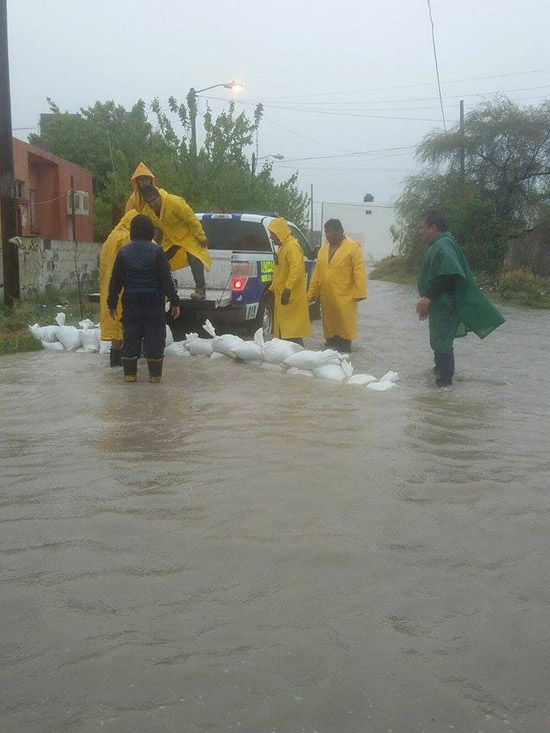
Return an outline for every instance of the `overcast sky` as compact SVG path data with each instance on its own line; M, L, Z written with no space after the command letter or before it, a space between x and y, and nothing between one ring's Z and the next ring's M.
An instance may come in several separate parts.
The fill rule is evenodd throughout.
M190 87L200 88L238 78L245 89L233 98L251 112L256 101L265 103L265 116L259 132L259 156L281 153L286 159L273 165L279 181L299 169L299 186L307 192L314 184L315 224L318 228L322 201L361 205L364 193L373 193L376 205L391 204L401 191L403 178L416 167L410 151L428 131L443 124L437 88L427 0L345 0L279 0L276 4L259 0L163 0L162 4L143 0L8 0L12 116L14 128L34 128L41 112L48 111L46 97L52 97L62 110L72 111L109 98L129 108L140 97L148 104L155 96L164 102L172 95L182 100ZM537 104L550 94L550 1L544 0L431 0L447 125L458 120L459 100L464 98L467 111L485 97L500 92L526 104ZM373 208L369 217L362 206L324 204L325 218L339 216L348 230L365 234L365 251L380 255L390 251L391 209ZM219 109L233 94L222 88L208 92L213 110ZM14 134L24 140L32 130L14 129ZM371 154L349 155L366 151L385 151Z

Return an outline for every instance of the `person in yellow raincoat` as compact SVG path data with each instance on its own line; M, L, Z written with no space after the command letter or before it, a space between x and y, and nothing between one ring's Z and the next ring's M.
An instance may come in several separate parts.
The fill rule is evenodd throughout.
M145 202L143 213L149 216L155 225L163 231L164 237L162 246L168 257L172 271L190 265L196 288L190 297L195 300L204 300L206 296L206 286L204 270L210 271L211 259L208 250L208 242L200 222L191 208L183 198L166 192L153 186L145 186L141 191L141 195Z
M308 295L310 301L316 301L320 295L323 326L327 346L343 352L351 352L351 342L357 337L357 318L358 302L366 298L366 272L360 244L346 237L341 222L336 219L329 219L325 225L326 241L320 249L310 285Z
M110 362L111 367L121 366L121 351L123 338L121 321L122 309L120 297L117 308L115 321L110 317L107 302L109 285L115 260L120 249L130 242L130 223L139 212L131 208L122 218L106 239L102 247L100 257L100 339L106 341L111 341Z
M141 195L141 189L146 185L156 186L156 177L144 163L140 162L131 177L130 181L133 191L129 197L125 209L125 214L131 210L135 210L142 214L145 203Z
M298 343L303 346L303 339L309 336L311 331L306 286L306 279L303 252L297 240L292 236L290 228L284 218L280 217L271 221L268 228L272 239L278 249L274 270L273 279L269 289L274 295L274 315L273 334L277 337Z

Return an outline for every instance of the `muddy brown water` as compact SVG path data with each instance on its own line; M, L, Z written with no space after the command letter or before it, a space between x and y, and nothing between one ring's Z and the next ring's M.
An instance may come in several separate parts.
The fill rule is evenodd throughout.
M399 371L400 387L385 393L269 372L244 364L209 362L203 357L167 359L163 384L148 385L143 365L138 383L126 386L104 356L43 352L0 358L1 447L0 452L0 729L3 733L108 732L386 733L521 731L539 733L550 730L548 537L550 453L549 312L504 308L508 323L482 343L474 335L456 344L458 374L452 391L433 388L426 325L414 320L415 293L411 287L372 282L360 316L360 336L353 359L356 372ZM319 326L309 344L321 347Z

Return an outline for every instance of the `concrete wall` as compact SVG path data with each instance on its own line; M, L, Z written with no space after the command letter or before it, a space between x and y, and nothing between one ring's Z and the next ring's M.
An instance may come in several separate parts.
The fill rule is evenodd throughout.
M24 238L22 246L19 251L19 258L21 297L25 298L51 290L77 291L77 277L75 269L75 246L73 242L35 238ZM99 258L102 244L86 242L76 245L76 268L80 277L83 294L99 291Z

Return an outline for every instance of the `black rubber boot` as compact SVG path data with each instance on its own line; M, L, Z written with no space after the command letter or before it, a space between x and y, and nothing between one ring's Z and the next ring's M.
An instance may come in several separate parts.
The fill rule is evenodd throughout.
M121 358L121 349L115 349L111 347L110 352L110 367L119 367L122 365Z
M137 379L137 369L138 361L136 357L128 358L123 357L121 358L124 374L124 382L135 382Z
M147 359L148 366L149 370L149 383L158 383L161 381L163 362L163 358L158 359Z

